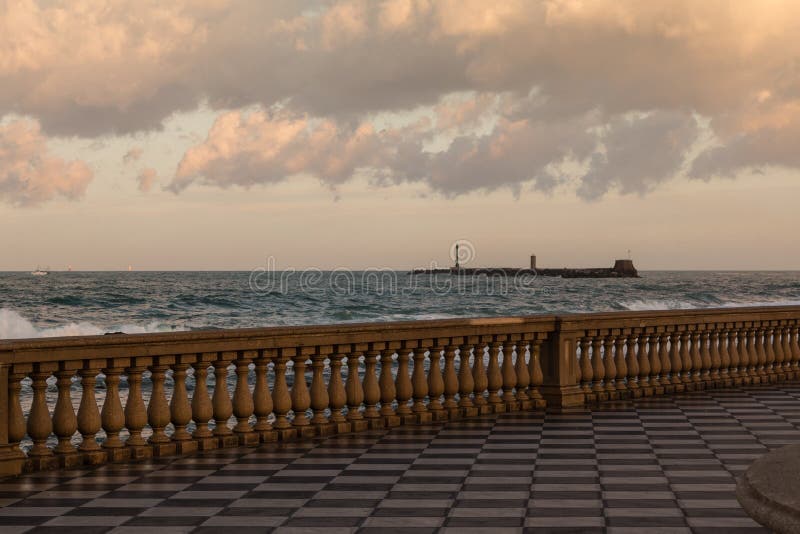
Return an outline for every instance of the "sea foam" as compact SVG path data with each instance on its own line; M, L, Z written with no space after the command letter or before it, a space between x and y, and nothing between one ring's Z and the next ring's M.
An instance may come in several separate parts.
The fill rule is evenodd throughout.
M173 331L181 330L183 328L167 326L161 323L153 322L143 326L130 324L126 325L110 325L104 328L89 322L73 322L53 327L38 327L32 322L14 310L6 308L0 308L0 339L17 339L89 335L100 335L110 332L122 332L131 334Z

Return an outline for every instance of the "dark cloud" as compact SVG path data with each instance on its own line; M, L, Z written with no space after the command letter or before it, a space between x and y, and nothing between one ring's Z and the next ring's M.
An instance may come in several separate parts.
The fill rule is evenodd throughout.
M579 196L588 200L598 199L614 188L624 194L634 193L642 195L652 190L661 183L673 177L675 173L684 163L688 152L697 139L699 128L694 117L688 113L670 112L654 112L642 117L617 119L611 122L606 133L602 137L602 151L592 154L589 170L582 178L577 192Z

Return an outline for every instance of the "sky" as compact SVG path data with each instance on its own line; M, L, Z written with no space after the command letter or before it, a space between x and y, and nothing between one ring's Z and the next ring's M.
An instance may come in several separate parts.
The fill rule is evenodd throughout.
M240 1L234 0L0 0L0 270L31 270L38 265L79 270L248 270L272 263L278 268L405 268L451 264L451 243L464 239L475 252L472 266L526 266L533 253L542 267L610 266L615 258L631 257L639 269L800 269L800 2L772 0L525 0L521 1L447 0Z

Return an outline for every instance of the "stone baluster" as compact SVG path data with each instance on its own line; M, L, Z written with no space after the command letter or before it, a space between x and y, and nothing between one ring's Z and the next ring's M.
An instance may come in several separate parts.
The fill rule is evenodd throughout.
M797 325L793 325L791 331L791 345L792 363L791 368L795 379L800 378L800 327Z
M754 328L752 331L752 337L748 337L748 347L751 352L751 362L754 366L755 375L754 380L755 384L766 382L766 373L763 366L766 360L766 355L762 348L763 336L759 328ZM761 357L763 352L763 362Z
M580 352L580 360L579 365L581 377L580 383L582 392L586 395L591 395L593 391L591 387L593 376L591 361L589 353L591 345L591 338L587 337L582 337L579 342Z
M119 386L122 372L121 368L110 365L102 371L105 376L106 396L101 413L101 423L106 435L106 439L103 444L103 448L106 449L109 461L117 461L127 459L129 455L128 451L124 448L124 444L119 435L125 424L125 417L120 397Z
M781 336L782 338L782 330L780 325L771 327L771 335L768 341L770 346L769 350L772 357L770 368L773 377L773 381L783 380L782 368L783 364L783 354Z
M294 436L294 430L288 418L288 414L292 406L292 401L286 378L287 369L287 365L293 351L289 352L292 349L278 349L277 359L274 362L274 368L275 380L273 388L273 409L275 416L275 420L272 427L277 431L279 439L283 440Z
M742 358L742 363L747 371L745 384L754 384L758 379L758 353L755 346L755 331L751 328L747 328L740 331L739 346L739 354ZM742 333L744 333L744 338L742 339Z
M440 363L441 359L442 347L437 345L430 349L429 356L430 366L429 364L428 382L429 402L428 409L431 414L434 421L439 421L446 418L446 413L440 399L444 391L444 383Z
M474 386L473 392L474 394L474 402L481 414L490 413L491 410L484 394L488 387L488 377L486 371L484 360L485 352L485 345L480 341L475 344L473 358L472 375Z
M469 361L472 346L464 342L459 348L459 352L458 356L459 360L458 378L459 386L459 401L458 405L462 412L466 416L475 415L474 404L470 396L473 392L475 386Z
M513 341L509 339L507 343L504 343L502 349L503 359L502 363L503 391L502 399L506 406L506 411L517 411L516 399L512 391L516 386L516 373L512 358L513 350Z
M503 385L503 375L501 371L499 361L500 343L494 341L489 344L489 359L487 368L488 390L488 402L494 413L505 411L505 405L502 399L498 393L501 389Z
M669 348L670 334L666 331L658 334L658 357L661 366L660 373L660 383L666 393L674 391L673 379L672 362Z
M642 394L640 380L641 372L639 364L639 355L636 354L637 341L640 335L632 333L627 337L626 346L626 356L625 358L627 366L627 386L633 397L640 397Z
M317 434L322 435L329 434L333 429L324 413L330 406L330 397L324 379L325 360L328 358L332 351L332 347L318 347L315 353L311 356L312 364L312 377L310 393L310 405L313 415L310 423L317 426Z
M270 354L263 350L254 361L255 381L254 387L252 395L253 401L253 412L256 418L253 430L258 436L260 442L271 442L277 440L277 434L269 420L269 416L273 411L273 402L268 383L269 363L271 359Z
M766 383L768 374L767 369L767 356L765 348L765 327L760 327L755 329L755 345L758 363L758 376L761 377L760 383Z
M309 409L311 405L311 400L306 375L307 360L308 356L303 353L302 349L298 349L296 355L292 358L293 364L293 372L294 378L291 390L292 408L294 415L293 426L301 436L312 436L314 432L306 413Z
M749 339L749 330L743 326L738 329L736 334L737 340L737 351L739 358L738 373L741 379L741 383L746 384L752 383L750 359L748 343Z
M421 423L430 421L430 417L425 401L428 395L428 383L424 367L426 348L421 345L414 350L413 357L414 365L412 377L413 399L412 411L417 417L417 422Z
M650 356L648 350L648 345L649 335L644 330L638 334L636 357L638 364L638 385L642 390L642 395L652 395L652 388L651 379L653 374L650 365Z
M605 374L605 367L602 353L603 347L603 338L597 333L594 334L592 345L593 382L592 389L595 396L595 400L598 401L608 397L605 394L605 388L603 382Z
M152 386L152 392L147 412L149 424L153 432L148 441L152 448L154 456L167 456L175 454L176 448L166 433L166 428L169 423L171 418L169 406L166 396L165 387L166 372L169 368L165 365L158 364L150 366Z
M142 431L147 422L147 412L142 393L142 386L144 367L139 367L135 365L125 369L128 385L128 395L124 411L125 419L125 426L129 432L129 436L125 443L131 459L141 459L149 456L152 451L147 445L142 435Z
M187 372L190 365L180 362L173 365L173 378L174 384L172 397L169 404L171 421L174 427L174 431L172 438L178 454L184 454L197 449L196 443L192 439L192 435L187 431L187 426L192 419L192 411L188 396L188 391L186 386Z
M228 427L228 422L233 414L233 407L228 388L227 383L229 360L221 358L213 362L215 381L215 385L212 397L213 415L215 422L214 435L219 441L220 447L224 448L238 444L238 439L233 435L233 431ZM228 359L232 356L225 355Z
M394 380L392 376L393 358L395 351L393 348L387 348L381 351L379 384L380 390L380 414L382 418L384 426L388 427L397 426L399 420L392 405L396 398L397 393Z
M199 361L193 364L195 384L191 405L192 418L196 426L193 437L198 444L199 450L207 450L216 448L218 442L213 437L213 433L209 427L209 422L213 416L213 405L208 390L207 380L208 374L208 361Z
M526 360L527 346L527 340L520 338L516 343L516 356L515 369L517 378L516 393L517 400L519 404L520 409L527 410L532 407L527 393L527 389L530 384L530 373L528 369L528 364Z
M773 349L773 340L774 328L768 325L762 329L763 335L762 347L765 353L764 368L764 372L766 373L769 382L774 382L777 380L775 367L776 355Z
M13 368L8 376L8 443L12 445L16 445L15 451L19 450L19 443L25 438L27 422L26 422L20 401L21 380L26 377L26 373L19 372ZM72 406L70 402L70 410Z
M723 326L722 330L719 333L719 353L720 365L719 374L723 384L727 387L731 385L731 373L733 370L733 366L731 358L731 354L727 347L730 343L730 330Z
M360 410L361 406L364 401L364 392L359 375L360 354L352 350L347 357L348 374L346 384L347 406L348 406L347 417L353 431L359 431L365 429L367 424Z
M721 369L722 365L722 354L720 351L720 333L715 324L713 329L710 333L709 345L711 360L711 379L716 385L722 377Z
M712 369L714 364L712 356L712 350L711 333L708 329L704 329L698 336L700 346L701 372L700 379L704 382L704 387L709 388L712 384ZM718 377L718 370L717 372L717 379Z
M739 338L739 353L742 360L742 364L746 374L744 384L751 384L759 380L757 371L758 367L757 357L757 352L755 348L755 331L751 328L744 328L740 331Z
M791 364L792 354L790 342L791 331L789 325L784 325L782 332L782 348L784 356L784 371L785 379L789 380L792 378L791 371Z
M36 370L31 375L33 394L32 402L27 424L27 432L33 442L33 446L28 453L29 458L33 459L38 469L41 464L47 465L47 457L53 457L53 451L48 448L46 442L52 431L52 424L51 415L47 407L46 394L47 385L46 381L51 372ZM98 431L99 429L99 414L98 416Z
M346 354L337 351L330 356L330 377L328 385L328 395L330 410L330 421L333 425L334 429L337 433L345 433L350 432L351 428L342 411L347 403L347 394L342 377L343 360Z
M530 341L530 352L529 365L530 383L529 396L533 404L533 408L545 408L545 402L541 392L541 387L543 384L543 374L541 366L541 348L542 340L538 338Z
M363 384L365 409L364 416L371 428L378 428L381 426L380 421L380 415L377 406L381 398L381 389L379 385L376 372L378 351L374 350L368 350L365 354L365 372Z
M629 386L626 382L626 378L628 373L625 352L626 341L627 335L621 333L621 334L615 337L615 358L614 360L616 369L615 388L619 399L627 396L629 391Z
M458 392L458 378L455 367L455 356L456 346L448 344L445 348L444 387L444 402L443 406L448 413L449 418L453 419L458 416L458 404L454 397Z
M690 387L694 389L700 389L702 381L700 377L703 372L703 358L700 354L701 334L698 326L693 332L685 332L689 337L689 359L691 379L692 384Z
M653 332L649 337L648 350L648 355L650 367L650 378L649 383L652 388L652 394L664 394L664 384L669 382L666 379L666 374L663 368L663 357L661 352L663 340L661 334L657 332ZM664 350L664 355L667 353Z
M790 325L787 325L787 335L785 351L786 351L786 363L787 379L790 380L796 379L795 372L795 351L794 349L795 337L794 327Z
M773 329L773 352L775 357L773 365L773 372L778 380L782 381L786 379L784 367L785 356L783 348L783 328L779 325Z
M77 418L72 404L70 391L72 382L72 378L75 374L75 370L66 370L62 369L56 373L57 381L58 395L52 418L53 432L57 437L58 443L53 451L60 456L61 463L66 467L73 467L78 465L79 461L76 449L70 441L77 430Z
M397 360L398 364L395 385L396 396L398 405L396 412L402 423L407 424L417 421L409 405L409 402L413 395L413 388L409 368L409 349L403 347L397 351L398 356Z
M254 432L253 428L250 424L250 419L254 412L255 406L254 407L253 395L250 390L248 381L250 369L249 366L253 358L257 356L257 352L253 351L239 353L234 363L237 379L232 400L232 413L236 418L237 422L233 430L234 435L238 438L238 445L256 445L259 441L259 435Z
M680 332L674 331L665 333L665 339L668 343L670 385L672 386L667 392L681 392L684 390L681 378L682 365L683 365L680 353Z
M612 400L617 398L615 379L617 379L617 370L613 353L615 337L609 333L603 340L603 358L605 366L605 390L608 396L608 398Z
M674 391L679 392L684 391L683 381L681 378L681 374L683 370L683 358L681 358L681 334L677 330L669 333L670 370L670 380Z
M758 331L754 328L748 328L747 333L747 339L748 367L748 375L750 378L750 383L756 384L760 383L761 379L759 375L759 359L756 336Z
M81 377L82 394L77 417L78 423L78 430L82 437L82 441L79 448L84 457L86 462L92 465L101 463L105 460L105 456L96 440L96 434L101 428L102 423L95 392L96 377L98 369L81 369L78 373Z
M738 338L738 331L734 324L733 329L728 330L727 337L727 352L730 358L730 369L728 374L732 381L732 385L737 385L741 384L742 377L744 373L741 372L741 358L740 347L737 346Z
M694 366L691 342L691 333L687 330L680 335L680 345L681 373L682 377L681 381L687 391L693 389L692 383L695 379L695 371L699 371L699 364L696 369Z

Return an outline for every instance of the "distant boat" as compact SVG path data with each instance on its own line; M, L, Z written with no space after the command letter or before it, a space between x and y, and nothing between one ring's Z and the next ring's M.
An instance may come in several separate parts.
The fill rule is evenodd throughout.
M36 270L31 272L30 274L34 276L45 276L49 274L49 270L46 269L44 270L37 266Z

